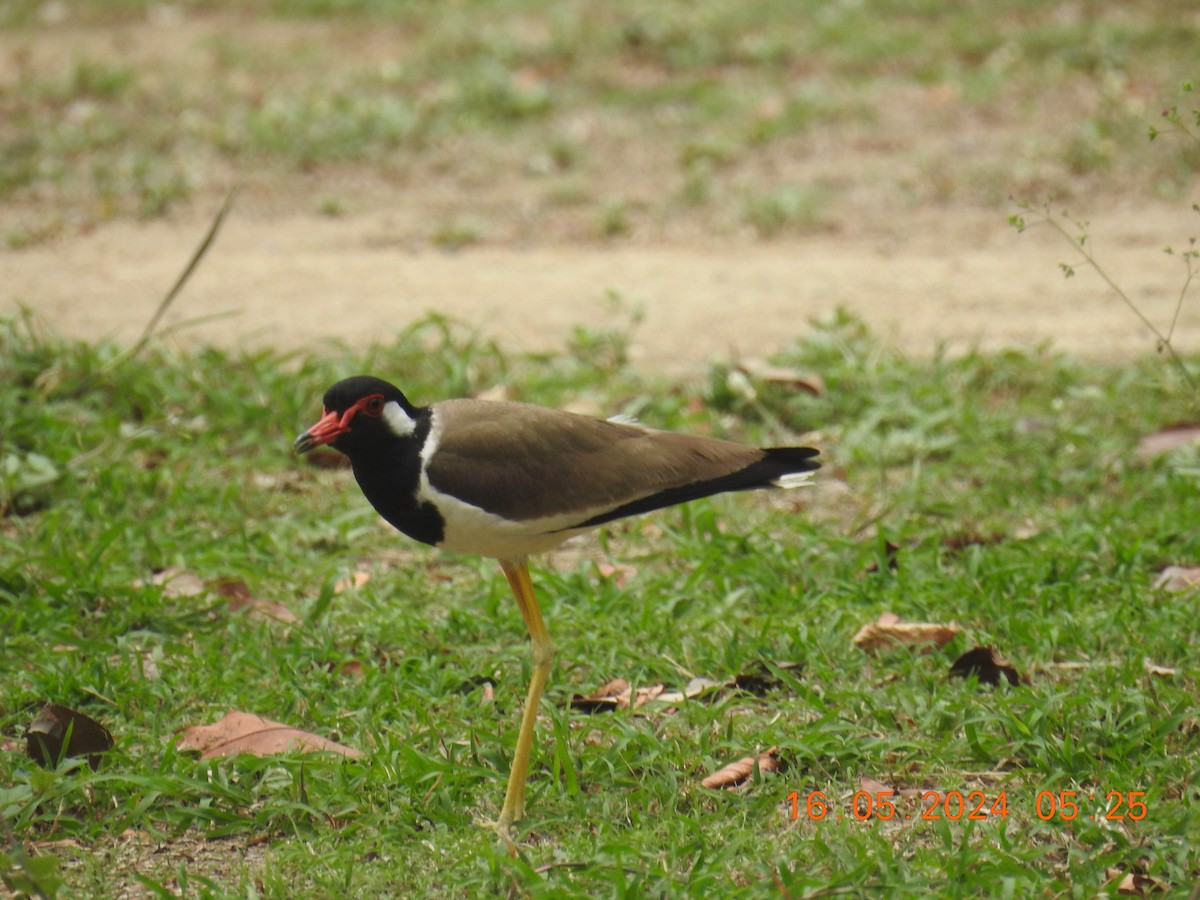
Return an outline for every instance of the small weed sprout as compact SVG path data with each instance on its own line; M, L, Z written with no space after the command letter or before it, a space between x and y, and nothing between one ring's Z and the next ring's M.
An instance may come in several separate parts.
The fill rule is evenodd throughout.
M1020 234L1029 226L1028 216L1048 226L1078 250L1080 257L1074 262L1059 263L1065 278L1073 277L1080 267L1090 267L1149 330L1155 336L1157 352L1169 355L1190 388L1195 392L1200 385L1171 341L1185 300L1198 272L1197 261L1200 257L1195 236L1189 239L1187 249L1178 251L1169 246L1163 249L1166 254L1180 259L1186 268L1171 320L1165 332L1153 323L1101 263L1090 242L1090 222L1074 217L1065 209L1056 214L1053 210L1052 199L1039 205L1013 198L1020 212L1009 215L1008 221ZM1162 117L1170 126L1161 130L1151 125L1148 134L1151 141L1164 134L1179 134L1200 145L1200 108L1181 113L1177 105L1163 110ZM1191 82L1183 84L1181 89L1185 94L1194 91ZM1194 203L1191 208L1200 215L1200 204Z

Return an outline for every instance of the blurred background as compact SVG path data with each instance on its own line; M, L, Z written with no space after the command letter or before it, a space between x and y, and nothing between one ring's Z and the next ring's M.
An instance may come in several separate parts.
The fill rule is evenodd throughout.
M791 342L809 320L843 306L911 348L1048 341L1087 353L1145 352L1154 346L1098 280L1067 285L1057 267L1072 249L1048 231L1018 236L1006 221L1017 199L1086 219L1106 262L1152 316L1171 315L1182 270L1160 256L1196 232L1195 196L1200 144L1161 116L1176 107L1193 130L1200 9L1175 2L941 2L937 0L702 0L686 3L385 2L381 0L278 0L270 2L0 2L0 310L26 305L69 333L130 339L139 332L230 189L240 190L226 229L169 322L183 339L307 346L327 336L354 342L377 339L432 311L463 319L519 350L554 348L575 325L628 327L637 362L670 370L695 368L717 356L759 355Z

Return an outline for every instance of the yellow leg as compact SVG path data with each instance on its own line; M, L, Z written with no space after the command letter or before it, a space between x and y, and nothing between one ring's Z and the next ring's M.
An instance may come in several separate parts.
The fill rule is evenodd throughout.
M499 560L530 634L533 669L516 748L501 814L498 823L500 833L506 837L509 826L524 816L526 782L540 699L547 681L554 651L534 593L526 560Z

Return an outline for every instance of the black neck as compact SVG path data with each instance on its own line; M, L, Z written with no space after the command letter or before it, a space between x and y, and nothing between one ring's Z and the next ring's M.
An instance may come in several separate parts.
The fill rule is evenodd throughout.
M418 503L416 496L420 482L421 462L420 453L429 432L430 416L426 413L417 417L417 429L411 437L400 437L389 432L375 435L368 444L354 448L348 454L356 480L367 499L379 514L394 527L415 540L437 545L444 537L444 520L430 503Z

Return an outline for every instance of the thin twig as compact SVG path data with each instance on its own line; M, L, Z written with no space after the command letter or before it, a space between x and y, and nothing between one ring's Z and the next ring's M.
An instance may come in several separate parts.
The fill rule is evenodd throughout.
M214 241L228 213L231 209L237 192L236 188L230 190L205 235L182 272L170 290L164 297L139 338L119 362L128 362L137 356L150 340L162 318L178 296Z

